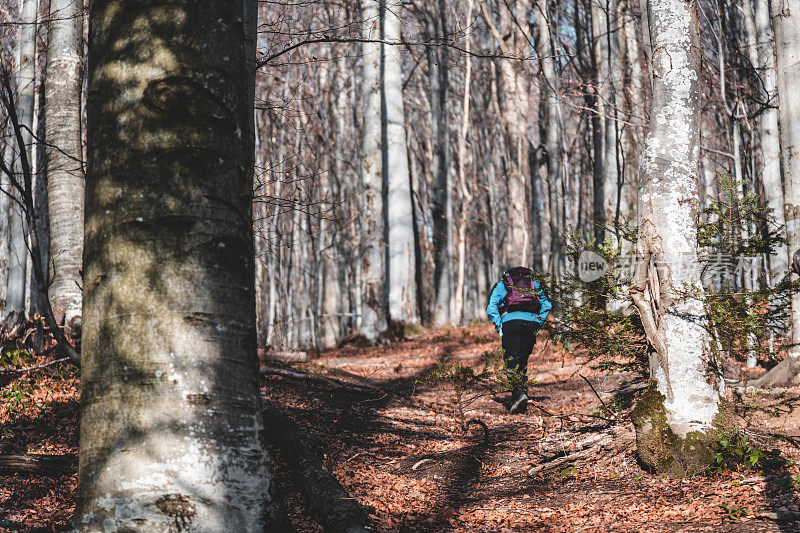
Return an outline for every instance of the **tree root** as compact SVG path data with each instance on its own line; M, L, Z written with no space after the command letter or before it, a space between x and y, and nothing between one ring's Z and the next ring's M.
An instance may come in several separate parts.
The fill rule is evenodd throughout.
M370 525L366 508L349 495L333 474L323 467L323 455L318 446L318 440L309 436L293 421L272 404L265 402L262 411L264 421L266 441L276 447L293 472L298 487L313 514L320 519L327 533L367 533L366 527Z
M488 445L490 441L490 432L489 428L487 424L481 420L477 419L468 419L465 424L467 431L471 425L477 425L483 429L483 444Z

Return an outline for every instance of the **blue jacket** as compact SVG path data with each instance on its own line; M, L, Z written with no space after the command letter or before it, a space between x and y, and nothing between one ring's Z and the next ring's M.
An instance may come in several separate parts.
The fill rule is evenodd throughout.
M500 282L496 284L491 294L487 308L487 314L494 324L499 333L502 323L512 320L523 320L536 322L542 324L547 317L552 307L552 305L538 282L534 281L534 286L537 291L541 304L539 313L533 313L521 311L508 312L501 315L499 310L499 306L507 293L504 283Z

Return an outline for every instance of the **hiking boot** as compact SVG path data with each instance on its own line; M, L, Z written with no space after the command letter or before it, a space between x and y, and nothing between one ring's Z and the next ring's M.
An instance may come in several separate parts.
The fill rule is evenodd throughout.
M513 393L511 403L509 407L509 413L513 414L522 413L526 412L528 398L527 394L523 391L518 391Z

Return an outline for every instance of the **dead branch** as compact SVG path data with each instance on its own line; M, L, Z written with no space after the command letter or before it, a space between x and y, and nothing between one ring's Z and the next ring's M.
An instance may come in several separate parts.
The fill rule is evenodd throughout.
M275 375L297 380L321 384L339 390L343 390L367 394L373 394L381 390L367 385L360 385L348 383L334 378L308 373L271 367L263 367L259 370L261 375Z
M535 466L528 470L528 475L532 476L540 472L554 469L566 464L582 459L584 459L595 454L595 449L587 449L564 456L559 457L551 461Z
M59 359L45 363L28 367L16 369L17 368L7 369L0 369L0 374L13 373L21 373L34 370L40 369L54 365L63 362L69 361L68 356L63 358Z
M616 419L618 419L618 416L610 410L604 401L600 396L594 386L590 383L588 379L581 374L579 375L589 386L594 394L604 407L605 411L612 415Z
M591 434L577 441L567 440L575 434L567 433L551 434L541 441L539 453L545 457L545 461L528 470L528 475L534 475L540 472L554 469L568 463L572 463L581 460L609 451L622 449L628 441L632 439L630 426L619 426L606 431Z
M75 472L78 464L78 459L76 455L58 455L36 454L20 454L18 455L0 455L0 472L7 473L35 473L35 474L52 476Z
M601 391L600 394L616 395L625 394L630 392L634 392L645 389L649 387L649 382L645 381L646 382L639 382L629 383L615 389L607 391Z

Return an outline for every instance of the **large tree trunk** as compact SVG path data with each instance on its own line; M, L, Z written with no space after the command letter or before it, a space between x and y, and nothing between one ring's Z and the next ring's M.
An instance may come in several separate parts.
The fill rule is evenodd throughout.
M434 281L434 298L433 321L434 325L446 324L460 317L451 315L453 292L453 258L451 253L453 234L453 187L450 170L449 112L448 105L449 92L448 73L448 48L442 44L438 46L428 46L426 50L429 63L429 70L433 183L431 192L433 227ZM443 42L445 34L445 19L444 0L429 1L428 26L429 39L438 44Z
M393 321L405 323L419 323L416 284L416 262L412 197L407 153L400 46L383 44L382 86L385 136L383 170L387 193L386 219L388 223L388 270L389 286L388 297L389 315ZM401 22L402 0L388 0L383 13L384 39L397 44L401 39Z
M19 146L18 150L26 150L29 162L33 161L32 138L34 115L36 79L36 44L38 9L38 0L21 0L20 21L17 49L17 112L19 123L23 128L22 135L24 146ZM27 284L27 266L28 252L26 243L27 229L25 222L25 215L17 202L12 202L9 227L9 257L5 313L25 311ZM21 157L15 157L15 171L18 176L22 176Z
M362 47L363 62L362 91L364 101L363 116L361 175L363 187L361 221L361 269L363 286L360 333L371 342L376 342L378 338L387 328L384 293L385 268L384 247L384 225L382 185L381 114L381 43L363 42ZM376 40L382 37L380 29L380 0L364 0L362 12L364 22L363 35L364 40Z
M263 443L256 348L251 195L253 154L251 80L246 66L246 2L200 3L184 1L162 3L98 0L91 4L88 118L88 163L84 268L85 277L80 462L75 522L77 531L254 531L275 530L278 513L272 494L273 481Z
M75 0L51 0L45 85L45 134L48 145L46 161L50 240L50 256L54 275L48 292L57 323L69 322L81 313L82 287L80 272L82 265L83 241L84 178L82 165L81 126L81 66L83 51L83 5Z
M800 0L784 0L771 3L775 37L776 67L780 122L780 130L785 189L784 209L788 250L791 255L800 249L800 152L800 120L800 96L797 92L797 84L800 79ZM784 360L753 384L757 386L800 386L800 322L800 294L794 293L791 300L791 343Z
M638 402L632 416L637 432L637 448L641 460L655 471L678 475L696 473L706 468L714 455L718 428L725 423L721 410L722 378L709 366L711 356L704 307L697 246L699 129L700 109L699 78L701 53L696 4L682 0L650 0L649 7L654 82L650 128L642 160L639 195L639 234L636 274L631 293L643 322L650 345L655 349L650 358L652 384L650 390Z

